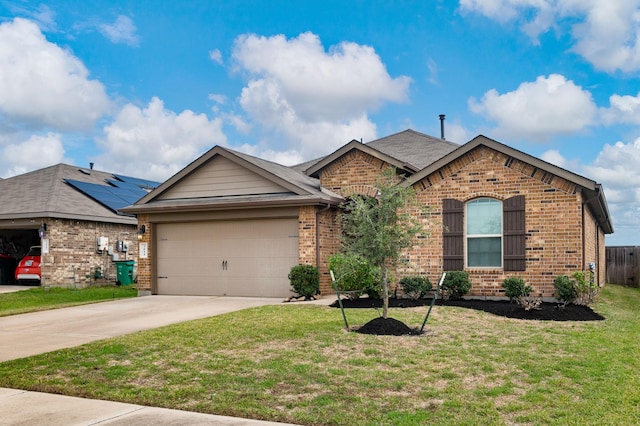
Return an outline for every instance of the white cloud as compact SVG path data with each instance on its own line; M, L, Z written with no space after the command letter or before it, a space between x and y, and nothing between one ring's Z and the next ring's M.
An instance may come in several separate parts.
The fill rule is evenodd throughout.
M178 114L165 108L161 100L154 97L144 109L131 104L125 105L116 117L114 122L104 128L105 137L98 143L105 153L96 160L96 164L105 170L116 171L125 174L163 181L183 168L204 152L215 145L226 145L226 138L221 129L222 119L211 120L205 115L186 110Z
M540 158L545 161L552 164L565 169L567 165L567 161L558 150L548 150L541 155Z
M574 50L593 64L597 68L609 72L620 70L627 72L640 70L640 45L638 41L640 37L640 3L636 0L621 0L617 1L589 1L585 11L587 20L573 26L573 34L577 41Z
M640 93L636 96L623 95L623 96L615 94L610 97L610 107L601 109L602 120L605 124L626 123L636 124L640 125Z
M24 19L17 18L12 21L0 24L0 91L0 122L3 115L15 125L20 124L37 128L46 127L58 130L80 130L92 127L96 120L105 113L109 105L109 100L100 81L89 80L89 73L81 61L70 53L47 41L35 23Z
M227 99L228 98L224 95L220 94L209 94L208 97L211 100L219 104L225 104Z
M298 151L293 150L285 151L276 151L269 149L263 149L259 146L246 144L241 145L243 146L234 147L235 150L254 156L268 160L279 164L291 166L304 162L305 160Z
M49 133L44 136L36 135L32 135L28 140L8 145L0 151L3 159L0 168L0 176L7 177L14 176L62 162L64 158L64 150L60 134L54 133Z
M598 69L610 72L618 70L629 72L640 70L640 0L618 0L614 1L592 0L460 0L460 7L463 12L475 12L502 23L515 22L519 23L524 31L537 44L539 35L553 28L560 31L567 27L574 39L573 50L591 63Z
M237 38L233 50L233 56L238 68L251 78L242 92L239 102L247 114L269 132L275 133L274 139L285 140L284 152L293 149L300 150L305 158L329 152L352 139L361 137L367 139L375 137L375 126L366 115L387 102L404 102L408 100L408 90L411 80L404 76L392 78L373 48L345 41L325 51L318 37L311 33L304 33L295 38L287 39L283 36L261 37L254 35L245 35Z
M119 15L116 19L113 24L103 24L98 26L98 30L109 40L113 43L121 43L135 47L139 45L139 38L136 33L137 29L132 19L124 15Z
M561 75L553 74L548 77L541 76L537 78L535 82L524 82L514 91L503 94L499 94L495 89L486 92L481 101L471 98L468 105L472 111L496 122L498 126L495 130L496 134L507 137L526 139L534 141L543 141L556 134L570 134L578 132L593 124L597 110L590 93L586 91Z
M209 56L212 61L217 63L219 64L223 64L222 54L221 53L219 49L216 49L209 51Z
M225 122L231 124L236 130L242 134L248 134L251 132L252 128L251 124L246 121L240 116L236 114L228 113L222 113L221 116Z
M640 227L640 167L640 137L634 141L626 143L620 141L612 145L606 144L592 165L585 167L587 175L603 184L610 211L613 218L615 231L623 239L632 240L624 232L632 232L637 240L637 231Z
M445 140L458 144L463 144L469 141L472 136L466 128L460 124L454 121L447 124L445 124Z

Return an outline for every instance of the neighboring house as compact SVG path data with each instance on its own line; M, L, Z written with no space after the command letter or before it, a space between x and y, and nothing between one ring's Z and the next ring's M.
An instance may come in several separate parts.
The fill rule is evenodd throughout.
M42 246L41 281L43 285L87 284L99 275L116 276L112 260L137 259L136 233L138 229L135 216L120 213L117 209L131 204L144 195L157 183L64 164L60 164L17 176L0 180L0 254L8 255L18 260L28 252L30 246ZM117 241L129 242L127 253L117 246ZM13 280L12 274L3 274L4 285Z
M613 232L605 198L599 184L480 135L462 146L409 130L364 144L352 141L326 157L293 167L287 167L218 146L213 148L156 189L123 211L136 215L147 231L142 237L147 256L140 259L138 287L156 294L185 294L283 297L290 293L287 275L291 267L299 263L317 265L321 273L321 292L332 293L326 260L340 248L338 215L341 202L353 194L376 195L375 183L387 167L395 168L401 185L413 185L419 201L432 211L426 225L429 237L405 253L406 265L396 271L396 280L405 275L422 274L435 281L443 271L464 270L469 272L474 296L500 297L505 295L500 283L508 276L522 276L542 297L552 297L554 277L592 267L597 283L605 281L605 235Z

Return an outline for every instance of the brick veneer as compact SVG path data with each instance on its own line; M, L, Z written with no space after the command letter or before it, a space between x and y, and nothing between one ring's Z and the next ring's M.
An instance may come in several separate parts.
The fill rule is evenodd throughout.
M127 260L137 260L138 251L136 241L136 225L129 225L65 219L55 219L47 218L41 220L48 225L44 238L49 239L49 253L42 256L41 272L42 276L42 285L66 286L74 283L78 285L89 285L93 280L93 273L98 266L105 276L115 281L116 270L111 256L106 253L97 253L97 237L103 236L109 238L109 245L115 246L117 240L119 236L124 240L129 242L128 247ZM124 253L119 253L121 260L124 260Z
M139 251L139 244L146 244L148 248L148 254L146 258L138 258L138 291L143 293L146 292L151 293L152 291L152 245L154 228L149 221L149 214L138 214L138 228L144 225L145 229L145 233L140 235L140 238L136 244Z
M501 297L505 295L501 283L507 276L519 276L534 287L535 294L550 298L553 294L553 281L557 275L568 274L588 267L589 262L596 262L596 277L600 283L604 283L604 234L586 207L583 214L583 198L575 184L497 151L481 145L413 185L420 203L430 207L431 215L425 226L429 233L429 239L416 241L416 245L404 254L409 263L396 271L396 279L408 274L425 274L436 282L442 272L442 199L453 198L465 202L478 197L489 197L504 200L515 195L524 195L526 210L526 271L505 273L501 268L485 269L481 268L469 269L473 296ZM351 151L322 170L320 175L321 185L345 196L355 192L371 194L371 189L387 165L380 160L359 151ZM327 222L321 224L320 234L326 235L327 241L322 256L322 262L339 247L335 224L331 225ZM322 287L324 293L327 289L326 279Z

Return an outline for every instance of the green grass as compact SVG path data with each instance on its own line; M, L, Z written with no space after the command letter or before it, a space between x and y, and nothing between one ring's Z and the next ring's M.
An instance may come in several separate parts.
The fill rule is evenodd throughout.
M16 291L18 292L0 294L0 316L5 316L38 311L47 310L71 306L92 303L109 300L137 296L137 289L132 286L130 287L89 287L82 289L75 289L56 287L37 287L26 290Z
M423 336L375 336L344 332L341 311L323 306L287 304L257 308L170 326L0 364L0 386L112 400L170 408L309 425L415 425L419 424L482 425L596 424L609 425L640 424L640 290L607 285L593 308L608 319L594 322L521 321L461 308L435 306ZM413 326L420 326L426 309L391 309L391 316ZM363 324L377 315L374 310L352 310L347 313L350 323Z

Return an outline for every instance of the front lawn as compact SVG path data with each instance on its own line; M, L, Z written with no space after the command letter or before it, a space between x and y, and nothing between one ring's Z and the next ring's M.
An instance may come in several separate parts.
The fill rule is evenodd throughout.
M640 314L640 290L609 285L593 307L607 320L582 322L527 321L500 317L484 312L457 307L435 306L423 336L376 336L345 332L339 309L316 305L286 304L262 307L170 326L0 364L0 386L112 400L170 408L309 425L526 424L640 424ZM413 326L420 326L427 308L392 308L389 315ZM350 324L363 324L377 315L374 310L354 309L348 312Z
M56 287L37 287L26 290L16 291L18 292L0 294L0 316L4 316L60 308L109 300L137 296L137 290L134 286L128 287L110 287L89 287L82 289L76 289Z

